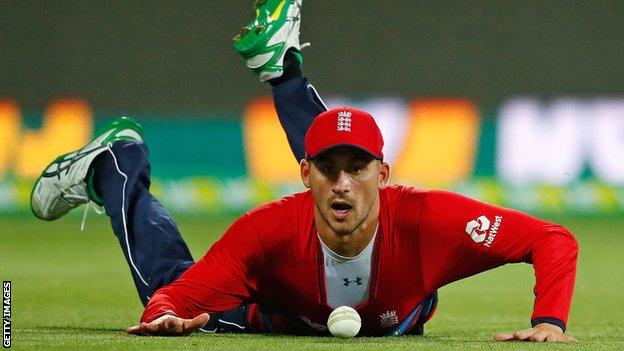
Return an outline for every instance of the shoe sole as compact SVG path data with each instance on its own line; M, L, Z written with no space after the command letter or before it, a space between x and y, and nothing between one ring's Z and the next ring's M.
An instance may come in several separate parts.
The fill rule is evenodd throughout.
M266 46L270 39L284 23L288 13L288 7L295 3L291 0L282 0L273 11L271 18L279 11L278 18L272 20L282 23L278 26L273 26L266 23L266 19L259 19L258 16L267 12L264 7L269 2L266 0L257 0L254 5L257 14L255 19L247 25L241 28L240 32L233 38L235 50L242 56L247 59L253 56L258 49Z

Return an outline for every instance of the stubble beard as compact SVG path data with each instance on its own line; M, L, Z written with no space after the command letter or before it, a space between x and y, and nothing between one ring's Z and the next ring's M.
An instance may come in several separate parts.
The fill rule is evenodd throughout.
M373 207L375 203L376 198L374 198L364 215L351 230L346 231L346 232L335 228L331 223L324 213L324 212L319 209L318 205L315 204L316 207L323 220L332 230L335 233L339 236L346 236L351 234L359 228L360 228L364 221L368 218Z

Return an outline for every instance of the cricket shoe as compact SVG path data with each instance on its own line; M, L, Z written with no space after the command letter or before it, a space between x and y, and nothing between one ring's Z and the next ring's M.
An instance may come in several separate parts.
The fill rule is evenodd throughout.
M255 0L256 18L242 29L234 38L234 48L246 61L246 65L256 73L262 82L282 76L284 69L283 65L285 53L292 48L299 63L303 64L303 58L300 53L301 48L309 46L309 42L301 45L299 40L302 0Z
M94 192L87 189L87 176L90 166L96 157L107 150L113 142L126 140L131 141L142 141L142 128L136 121L127 117L122 117L115 120L104 128L94 139L79 150L64 154L58 157L47 166L37 180L33 188L30 201L33 214L38 218L49 221L54 220L64 215L74 208L82 204L88 203L97 197ZM96 202L101 206L101 200Z

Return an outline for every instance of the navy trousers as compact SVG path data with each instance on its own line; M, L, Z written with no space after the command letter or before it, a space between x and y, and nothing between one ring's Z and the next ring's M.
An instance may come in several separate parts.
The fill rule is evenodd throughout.
M194 263L190 252L170 214L149 191L150 183L150 166L147 146L143 143L121 141L111 145L108 151L99 156L93 164L95 189L102 197L106 213L110 218L113 230L118 239L129 267L141 301L145 305L156 290L176 279ZM304 138L306 132L315 117L327 109L314 89L305 78L297 78L283 83L273 88L274 101L280 122L286 133L289 144L297 162L305 157ZM291 317L281 315L270 307L251 304L215 315L204 329L211 331L242 331L234 325L245 326L246 331L278 332L284 329L275 325L287 326L290 332L301 334L315 333L304 324ZM249 319L258 321L254 326L247 326Z
M170 214L149 191L150 183L150 166L147 147L144 143L128 142L115 142L108 151L97 158L93 165L95 190L102 196L106 213L110 217L113 230L118 239L128 264L140 298L144 305L156 290L178 278L182 273L194 263L190 252ZM306 78L297 78L281 84L273 89L274 100L280 121L286 132L290 146L297 161L304 157L304 136L315 116L326 110L324 105Z

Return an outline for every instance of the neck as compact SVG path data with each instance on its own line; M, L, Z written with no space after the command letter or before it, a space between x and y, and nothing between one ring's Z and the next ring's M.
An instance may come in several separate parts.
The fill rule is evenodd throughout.
M346 257L353 257L362 252L374 236L379 220L379 199L377 199L371 208L366 218L356 229L349 233L345 234L334 231L326 221L322 217L317 208L315 206L315 223L319 236L325 245L331 250L337 254Z

